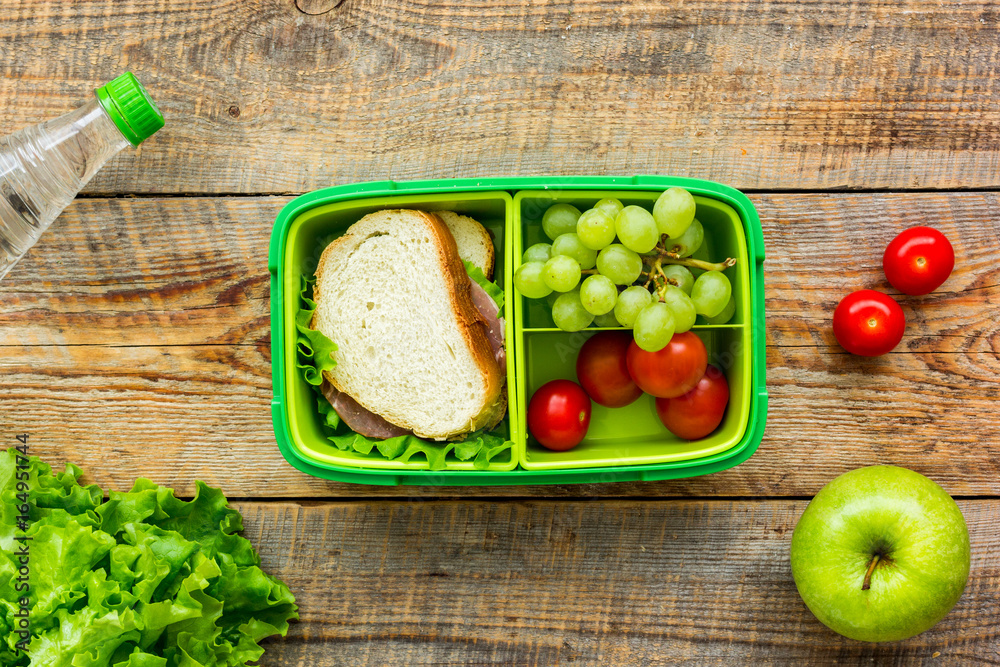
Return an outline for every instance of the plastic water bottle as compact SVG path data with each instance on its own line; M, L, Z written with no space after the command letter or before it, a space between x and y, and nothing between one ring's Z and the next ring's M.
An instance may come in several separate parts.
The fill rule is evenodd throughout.
M163 118L154 102L132 73L125 73L95 91L95 97L78 109L42 124L25 128L0 139L0 280L4 277L106 162L126 146L136 147L164 125Z

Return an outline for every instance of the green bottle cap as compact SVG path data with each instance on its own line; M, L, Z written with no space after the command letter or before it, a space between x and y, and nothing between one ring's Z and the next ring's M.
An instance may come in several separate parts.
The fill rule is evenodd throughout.
M164 126L164 119L154 102L145 89L131 72L126 72L101 87L96 89L95 93L100 103L125 137L133 146L137 146Z

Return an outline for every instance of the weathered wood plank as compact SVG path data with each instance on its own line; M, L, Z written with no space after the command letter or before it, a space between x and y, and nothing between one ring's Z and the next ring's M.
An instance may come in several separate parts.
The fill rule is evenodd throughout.
M734 469L706 477L657 483L538 487L401 488L346 485L324 482L297 472L284 462L274 441L270 413L270 369L265 347L216 345L165 347L53 347L0 348L0 437L12 439L15 433L32 433L33 450L55 464L71 460L89 470L93 481L118 488L128 487L136 476L145 476L190 495L198 477L238 497L428 496L673 496L678 495L809 496L838 473L875 462L904 465L932 477L954 495L1000 495L1000 424L995 420L997 356L894 354L875 365L863 365L846 356L794 348L769 350L771 406L764 440L754 458Z
M964 596L948 616L932 630L907 641L873 646L847 640L822 626L801 602L791 577L788 552L792 531L806 504L801 501L714 501L494 502L238 503L246 519L246 535L260 548L264 567L286 581L298 597L303 617L285 640L270 642L261 665L449 665L482 664L528 665L801 664L1000 664L1000 626L996 624L1000 585L1000 500L960 501L972 539L972 571Z
M206 198L78 199L0 285L0 345L73 345L245 343L266 336L269 325L267 255L271 226L288 197ZM762 221L768 258L765 265L769 343L782 347L807 346L836 347L828 322L838 300L849 291L866 287L890 291L881 270L882 251L893 236L906 227L922 224L940 228L954 243L957 259L955 271L942 288L927 297L900 297L909 325L902 352L993 351L1000 328L1000 197L995 193L877 194L773 194L752 196ZM136 326L156 327L155 340L149 337L149 328L136 330Z
M892 293L902 305L908 326L900 351L919 352L996 353L1000 322L1000 198L994 193L934 195L893 193L861 195L762 195L752 197L763 222L767 252L765 272L769 342L778 347L804 346L837 347L829 321L839 300L854 289L869 288ZM902 230L919 224L939 228L954 245L957 266L948 281L932 294L920 298L902 295L888 284L882 271L882 255L887 244Z
M1000 495L1000 425L994 417L999 363L998 197L991 193L914 194L902 195L763 195L753 197L763 218L769 259L766 266L770 411L768 429L759 453L736 469L704 478L663 483L521 488L399 489L330 484L298 473L283 461L274 443L270 418L270 349L266 249L271 223L285 198L153 199L79 200L0 286L0 437L32 432L37 452L54 462L71 459L89 469L99 483L121 489L141 474L190 494L197 476L238 497L498 495L506 496L811 495L838 473L875 462L906 465L931 476L956 495ZM881 285L880 249L900 228L917 223L939 227L954 241L959 259L956 271L939 294L906 301L910 332L899 352L877 360L853 358L834 345L828 323L837 298L852 288Z
M0 28L0 127L12 129L65 112L102 82L130 68L146 83L164 110L168 127L136 155L123 156L101 171L89 192L299 192L337 183L384 178L591 173L661 173L702 177L757 189L996 187L1000 182L1000 114L996 63L1000 54L1000 26L992 3L925 0L794 2L619 3L614 0L384 2L380 0L247 0L207 3L190 0L13 0L6 2Z
M172 198L164 199L77 199L0 285L3 304L0 314L0 345L102 345L269 344L269 276L267 268L268 242L274 219L288 198Z

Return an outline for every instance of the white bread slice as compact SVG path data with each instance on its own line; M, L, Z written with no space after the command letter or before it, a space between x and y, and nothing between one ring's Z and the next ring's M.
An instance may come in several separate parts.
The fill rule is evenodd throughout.
M366 215L324 250L317 269L314 298L318 306L311 324L339 346L334 355L337 365L325 374L327 380L371 411L421 437L441 440L467 433L498 421L496 412L505 376L494 359L485 326L469 295L469 278L460 259L454 238L436 214L406 210L385 210Z
M460 257L481 269L488 279L492 280L495 259L493 241L489 233L484 226L472 218L450 211L434 211L445 222L455 239Z

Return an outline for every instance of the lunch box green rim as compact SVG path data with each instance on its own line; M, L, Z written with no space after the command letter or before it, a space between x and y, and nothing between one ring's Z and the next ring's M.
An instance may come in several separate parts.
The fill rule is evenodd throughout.
M507 485L650 481L697 476L732 468L752 456L763 437L768 401L765 379L764 298L763 279L764 244L759 218L753 205L744 194L728 186L700 179L660 176L609 177L581 176L435 180L404 182L383 181L337 186L302 195L289 202L279 213L272 234L269 253L271 292L273 401L272 412L276 439L283 456L292 466L311 475L334 481L384 485ZM512 199L523 191L608 191L634 192L662 190L674 186L684 187L697 197L711 198L734 209L742 223L749 264L749 308L745 323L750 343L749 362L751 376L748 415L742 438L733 446L708 456L654 463L526 470L523 465L524 450L513 452L513 462L485 470L431 470L412 465L402 469L363 466L366 464L336 465L312 458L302 451L291 434L288 393L287 299L298 299L298 293L286 284L286 244L290 227L301 215L313 209L335 203L399 196L441 195L503 191ZM505 291L509 302L513 302L512 274L517 262L512 223L508 215L503 257ZM515 388L523 385L523 377L509 378L511 439L524 444L523 421ZM507 321L508 341L523 336L521 322ZM509 345L509 377L516 361L515 345Z

